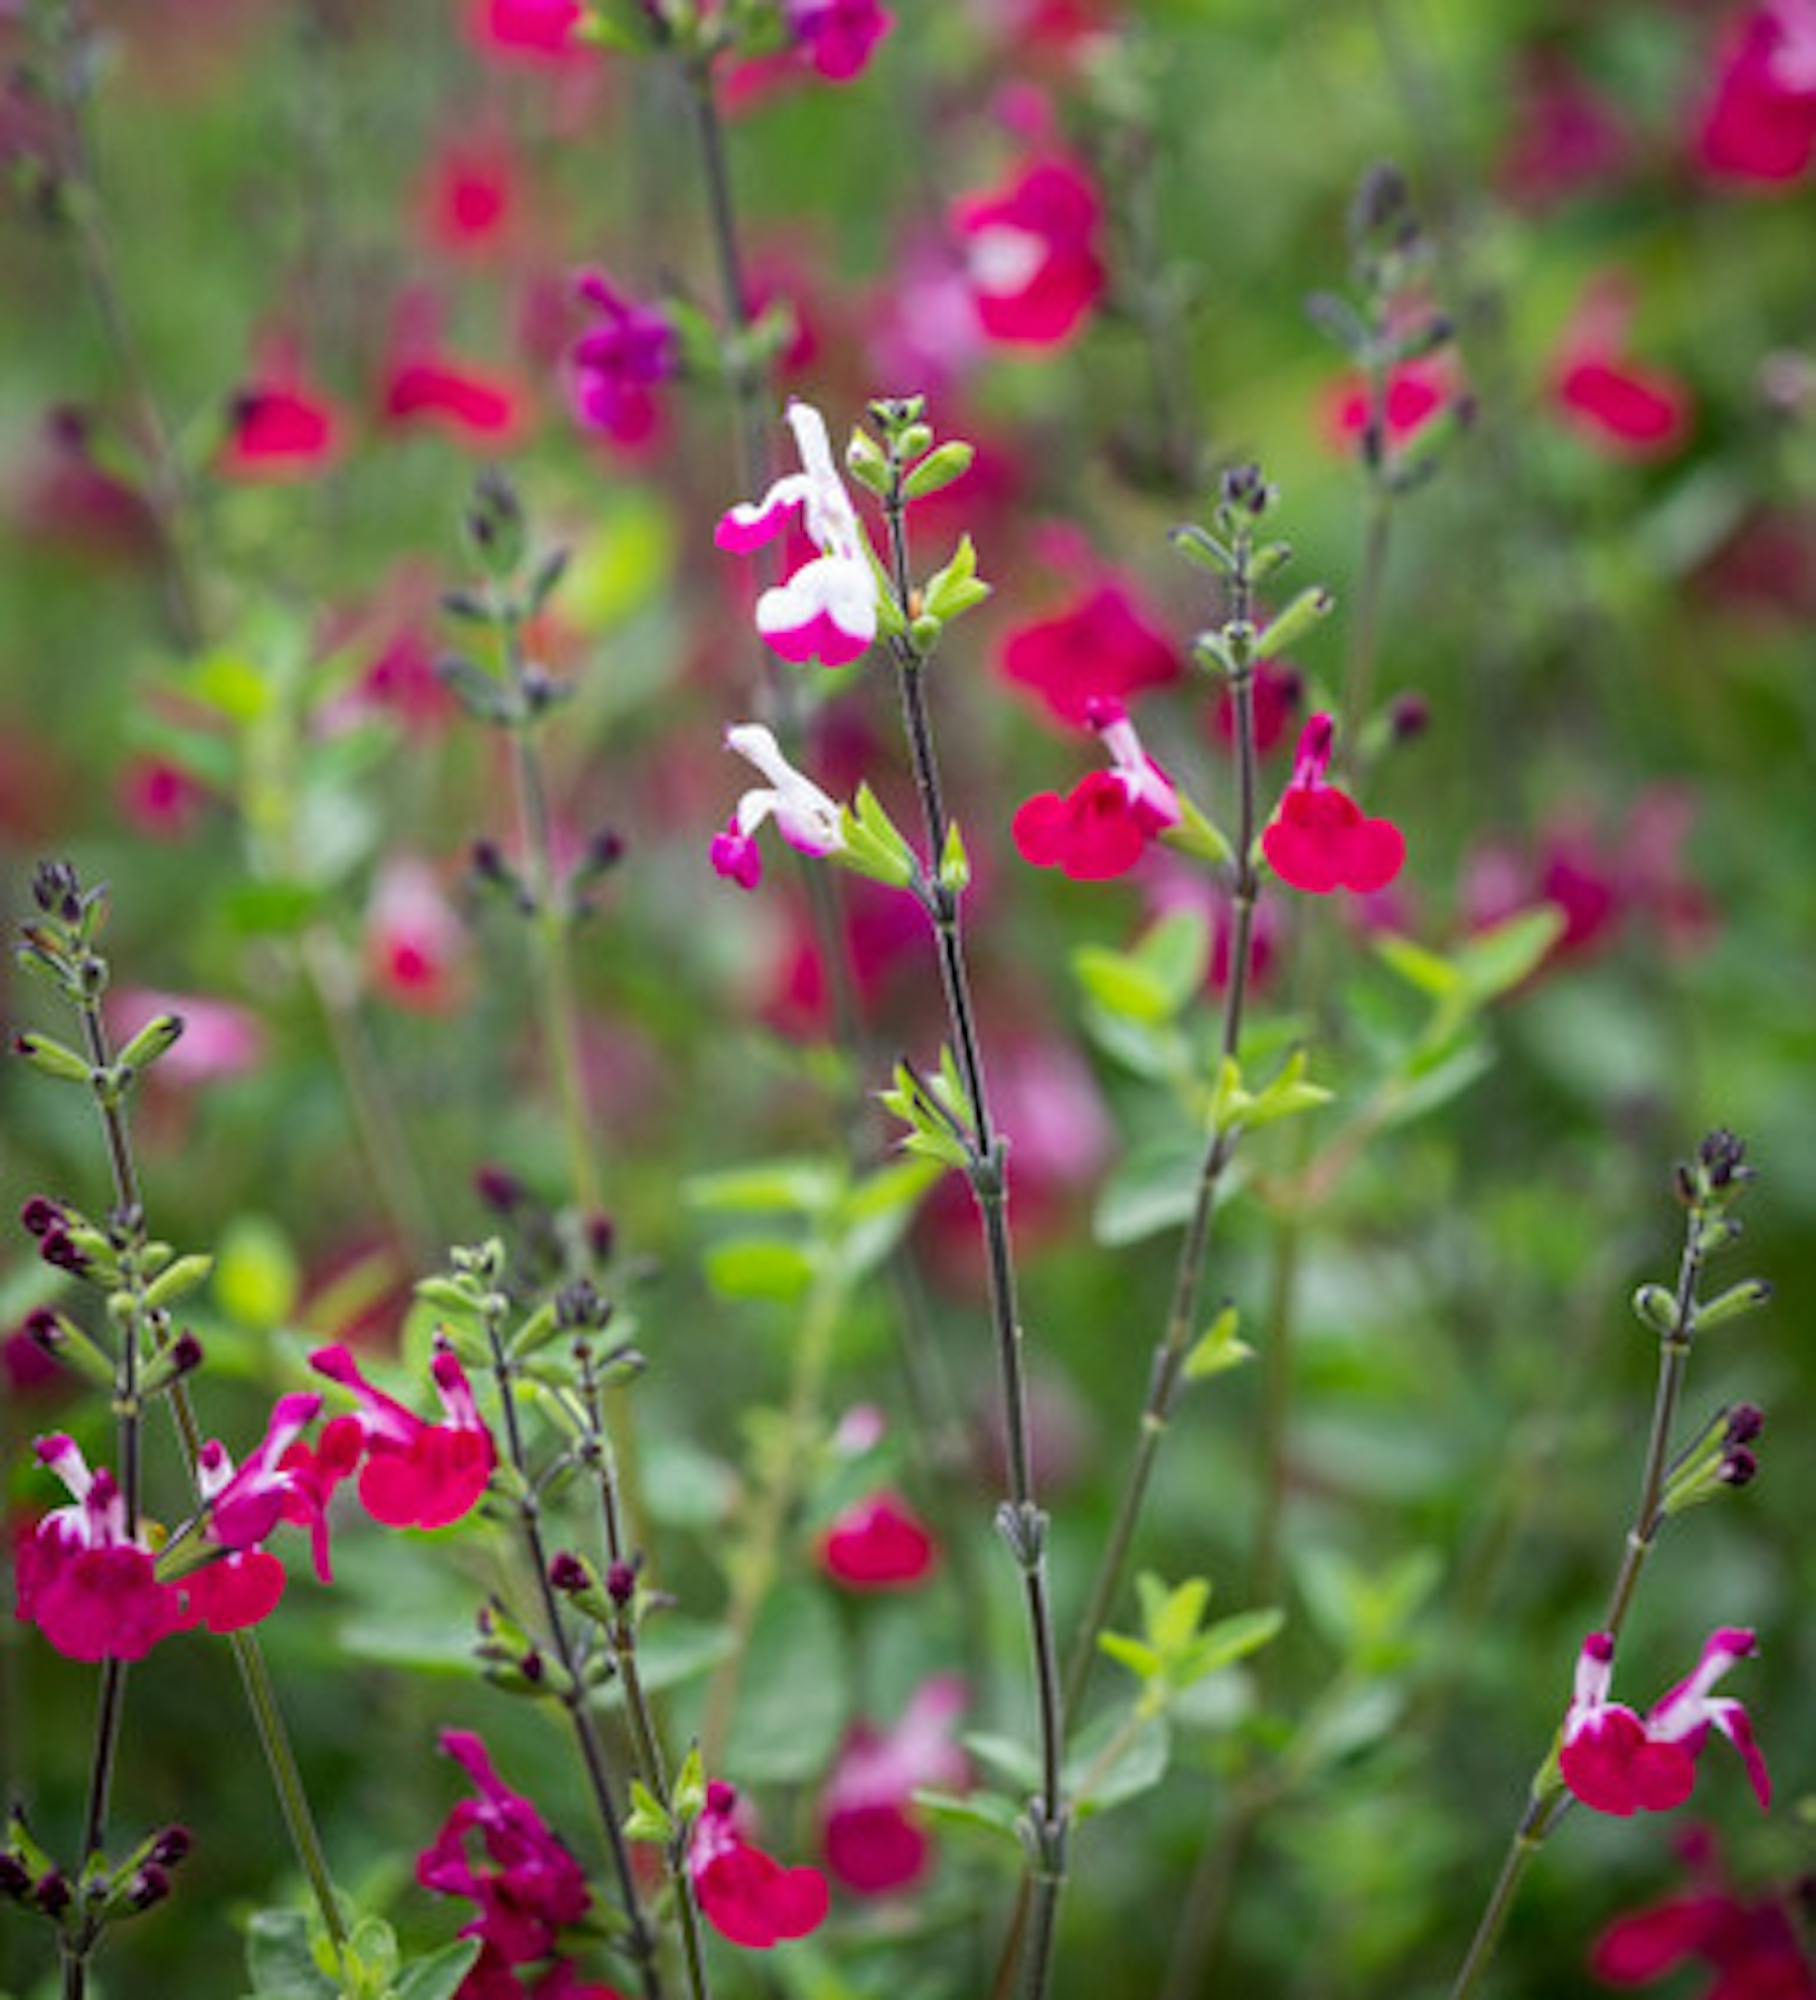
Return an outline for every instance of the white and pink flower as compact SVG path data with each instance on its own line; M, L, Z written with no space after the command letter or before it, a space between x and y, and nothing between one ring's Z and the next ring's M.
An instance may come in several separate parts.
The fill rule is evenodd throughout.
M725 827L711 842L710 858L717 873L747 890L754 890L762 878L762 857L755 833L771 817L785 840L800 853L819 858L845 847L840 805L787 760L770 728L746 722L727 729L725 747L752 763L770 783L744 792Z

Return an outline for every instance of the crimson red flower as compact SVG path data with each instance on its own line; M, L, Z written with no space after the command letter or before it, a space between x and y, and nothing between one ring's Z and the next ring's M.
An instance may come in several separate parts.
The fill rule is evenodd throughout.
M1010 830L1019 855L1033 866L1058 868L1072 880L1112 880L1135 866L1151 841L1181 821L1179 798L1165 772L1145 753L1135 727L1119 704L1100 700L1091 705L1089 720L1111 753L1112 769L1090 773L1065 797L1051 792L1034 795L1017 810Z
M1009 680L1035 691L1060 721L1076 725L1087 724L1095 704L1103 701L1126 702L1145 689L1168 684L1180 677L1183 663L1171 642L1121 579L1108 578L1081 591L1055 613L1009 632L1002 649L1002 671Z
M131 759L121 773L118 794L121 811L135 831L158 840L180 840L194 830L209 795L205 787L191 773L170 759L144 754Z
M1717 179L1761 186L1786 186L1804 177L1816 156L1816 7L1811 0L1778 0L1742 13L1725 34L1715 84L1701 112L1695 141L1697 157L1704 170Z
M515 436L522 424L521 398L516 386L505 378L438 354L398 362L394 367L383 390L383 410L388 419L401 427L430 427L474 448L495 449Z
M468 31L481 50L495 57L544 63L569 62L587 57L587 51L574 35L584 16L583 0L472 0Z
M319 1348L309 1357L312 1368L354 1393L368 1455L359 1476L358 1494L369 1515L385 1525L429 1529L450 1525L470 1512L486 1489L496 1457L493 1441L480 1416L464 1371L450 1349L439 1349L431 1362L431 1376L449 1421L432 1425L368 1381L346 1347L338 1344Z
M1591 286L1563 339L1553 366L1552 396L1565 421L1590 443L1613 455L1639 460L1663 457L1677 451L1688 438L1692 413L1689 391L1676 377L1630 358L1623 352L1634 306L1630 292L1620 279L1606 276Z
M783 18L813 69L826 81L841 82L854 78L866 68L877 46L894 27L894 16L876 0L783 0Z
M953 226L960 237L980 323L988 336L1004 343L1047 346L1062 343L1080 328L1104 291L1106 280L1100 253L1101 206L1095 186L1081 166L1057 154L1026 166L1002 189L960 200L952 211Z
M1388 375L1384 412L1387 444L1391 449L1408 442L1458 395L1457 370L1447 351L1437 355L1396 365ZM1335 383L1325 396L1323 430L1332 448L1341 451L1358 451L1373 414L1374 394L1365 376L1353 372Z
M938 1560L938 1547L931 1532L901 1493L887 1489L848 1505L835 1516L819 1542L819 1561L826 1574L846 1588L858 1591L880 1591L913 1588L930 1576Z
M736 1824L739 1798L731 1786L715 1780L708 1786L706 1804L691 1832L687 1863L702 1913L730 1943L758 1951L811 1934L824 1921L830 1902L825 1877L811 1865L787 1868L743 1837Z
M912 1800L917 1788L964 1791L971 1778L969 1762L950 1736L969 1699L963 1682L955 1675L941 1675L922 1683L894 1728L884 1732L860 1721L847 1734L820 1802L823 1853L830 1871L843 1887L860 1896L882 1896L910 1888L924 1876L932 1856L934 1842Z
M310 478L329 468L341 454L344 441L344 423L332 404L297 381L274 381L243 388L231 402L229 434L218 462L222 476L242 481L290 481Z
M1615 1646L1607 1633L1591 1633L1580 1651L1573 1697L1562 1730L1558 1765L1565 1785L1583 1803L1600 1812L1625 1817L1639 1811L1665 1811L1683 1803L1694 1789L1697 1758L1712 1728L1735 1744L1762 1809L1770 1803L1771 1783L1746 1710L1737 1700L1710 1697L1709 1688L1739 1660L1754 1653L1758 1641L1749 1629L1724 1627L1712 1632L1695 1671L1666 1694L1643 1718L1628 1706L1608 1700Z
M1292 777L1271 823L1262 834L1263 855L1283 882L1308 894L1329 894L1340 887L1364 895L1383 888L1398 875L1405 858L1405 838L1389 819L1367 817L1347 794L1324 780L1332 757L1334 723L1327 713L1311 717L1301 736Z
M434 155L425 180L421 206L423 232L437 249L454 256L472 256L491 251L509 228L517 202L517 164L509 148L496 139L452 140Z
M570 357L574 410L583 424L627 446L645 442L655 431L660 417L653 391L677 372L680 360L679 337L668 315L619 292L599 270L582 272L575 281L576 293L599 317L576 341Z
M1816 1979L1782 1899L1773 1893L1743 1898L1727 1883L1712 1836L1704 1829L1692 1829L1678 1844L1693 1879L1683 1892L1614 1920L1596 1941L1590 1960L1592 1972L1607 1985L1626 1987L1650 1984L1697 1960L1705 1964L1716 1977L1704 2000L1816 2000Z

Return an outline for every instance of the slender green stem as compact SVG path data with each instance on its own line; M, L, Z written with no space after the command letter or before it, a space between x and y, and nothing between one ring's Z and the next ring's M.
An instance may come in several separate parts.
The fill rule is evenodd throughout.
M1391 493L1377 481L1371 487L1366 512L1363 552L1345 667L1343 705L1343 738L1353 759L1368 716L1379 646L1380 615L1389 558L1393 509ZM1378 415L1371 422L1385 422Z
M582 1666L549 1573L549 1560L541 1528L541 1505L529 1468L516 1401L516 1368L508 1352L497 1315L488 1312L485 1322L506 1436L508 1459L517 1476L519 1517L526 1553L534 1573L546 1630L565 1680L560 1697L570 1719L621 1898L627 1927L624 1949L637 1966L646 2000L661 2000L661 1978L654 1936L647 1923L633 1873L620 1809L614 1796L605 1753L587 1703Z
M1067 1724L1075 1722L1095 1662L1099 1636L1115 1605L1156 1460L1180 1386L1193 1335L1218 1188L1239 1141L1239 1129L1225 1126L1208 1134L1193 1207L1177 1259L1168 1315L1151 1363L1148 1393L1140 1416L1137 1441L1107 1544L1096 1572L1070 1658L1064 1690ZM1252 670L1245 659L1233 679L1238 816L1233 883L1234 924L1219 1048L1224 1062L1237 1058L1244 1019L1254 923L1261 882L1253 858L1258 816L1258 753ZM1248 540L1239 541L1232 612L1236 627L1246 626L1249 612Z
M1555 1791L1544 1796L1532 1796L1511 1839L1498 1876L1466 1956L1451 1989L1450 2000L1470 2000L1491 1962L1523 1879L1540 1846L1564 1810L1564 1794Z
M911 590L901 467L892 452L892 482L886 505L891 579L903 634L891 648L928 853L921 891L936 934L939 966L960 1077L970 1104L969 1173L986 1247L991 1316L995 1333L1007 1443L1008 1497L999 1519L1023 1577L1038 1727L1041 1791L1029 1809L1037 1859L1031 1861L1032 1905L1027 1939L1024 1990L1031 2000L1043 2000L1051 1985L1055 1935L1070 1819L1062 1783L1064 1723L1046 1560L1046 1518L1038 1507L1032 1462L1023 1336L1017 1303L1015 1268L1008 1218L1005 1149L992 1121L982 1051L964 951L959 900L937 877L949 830L925 689L927 662L909 633Z

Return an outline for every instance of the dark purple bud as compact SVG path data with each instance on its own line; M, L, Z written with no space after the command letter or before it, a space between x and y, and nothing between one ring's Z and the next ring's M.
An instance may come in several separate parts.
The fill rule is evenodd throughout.
M31 1878L28 1870L16 1855L7 1851L0 1851L0 1894L15 1900L22 1900L31 1888Z
M1221 493L1224 503L1234 509L1240 509L1258 517L1265 513L1273 497L1272 491L1265 482L1259 466L1252 462L1231 468L1224 473L1221 484Z
M615 1560L608 1566L605 1582L607 1594L613 1603L621 1607L628 1605L635 1595L637 1576L635 1565L622 1560Z
M67 861L40 861L34 871L31 891L40 910L60 917L67 922L76 922L81 914L79 877Z
M72 1892L68 1880L60 1868L53 1866L40 1876L33 1887L33 1896L39 1907L48 1915L57 1916L70 1904Z
M191 1372L202 1364L204 1353L202 1344L192 1331L185 1330L175 1340L168 1352L169 1367L173 1376L179 1376Z
M488 838L480 838L471 844L469 859L474 873L484 880L502 884L510 881L510 871L498 843Z
M1693 1207L1697 1199L1697 1193L1694 1181L1687 1167L1680 1162L1674 1169L1673 1185L1678 1198L1685 1207Z
M1430 710L1425 698L1415 693L1406 693L1396 699L1390 708L1390 727L1395 740L1401 742L1411 741L1425 732L1430 722Z
M20 1329L30 1341L47 1354L55 1356L63 1343L62 1328L55 1312L47 1308L39 1308L28 1314Z
M588 1280L580 1279L560 1291L555 1300L558 1324L563 1330L601 1328L610 1317L611 1308Z
M128 1897L129 1907L136 1912L143 1912L169 1897L171 1890L170 1877L164 1868L149 1862L138 1870L132 1881Z
M586 1236L589 1249L595 1261L601 1265L610 1261L615 1244L615 1226L611 1216L603 1214L595 1214L586 1222Z
M589 872L604 873L617 865L624 857L626 844L622 836L614 829L608 827L597 830L587 842L584 865Z
M20 1211L20 1220L27 1233L36 1238L43 1238L64 1221L65 1212L61 1205L52 1198L36 1193L26 1200Z
M518 1664L524 1678L533 1684L540 1684L545 1676L545 1668L543 1658L539 1651L532 1649L522 1657Z
M1698 1158L1706 1172L1710 1186L1717 1189L1726 1188L1738 1179L1748 1177L1744 1165L1745 1143L1727 1128L1717 1128L1704 1138L1698 1149Z
M1726 1442L1732 1445L1749 1444L1762 1433L1765 1421L1764 1413L1758 1406L1747 1403L1734 1405L1728 1413L1725 1434Z
M548 1573L550 1583L555 1589L564 1593L572 1593L586 1588L589 1580L586 1565L571 1551L560 1551L551 1560Z
M1720 1466L1718 1475L1722 1482L1737 1488L1747 1486L1757 1476L1758 1464L1755 1454L1744 1446L1734 1446L1725 1453Z
M166 1868L177 1866L186 1858L192 1847L192 1837L187 1827L180 1823L173 1823L162 1830L155 1836L148 1855L150 1862Z
M522 1182L504 1169L491 1165L483 1165L475 1172L473 1185L480 1200L488 1207L503 1215L513 1212L524 1201L525 1191Z
M41 1240L40 1254L45 1262L75 1274L80 1274L88 1268L86 1258L67 1233L61 1227L55 1227Z

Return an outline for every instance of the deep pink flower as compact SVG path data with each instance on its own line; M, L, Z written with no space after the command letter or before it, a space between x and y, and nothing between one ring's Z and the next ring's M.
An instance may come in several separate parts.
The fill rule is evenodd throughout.
M914 1588L931 1576L938 1560L938 1547L930 1530L900 1492L884 1490L846 1506L832 1519L817 1548L820 1566L828 1576L850 1590L879 1591Z
M925 1875L934 1844L912 1799L918 1787L962 1793L972 1779L968 1759L952 1739L953 1727L969 1701L963 1681L955 1675L939 1675L923 1683L894 1727L886 1732L860 1721L848 1732L820 1801L822 1847L827 1866L838 1883L858 1896L882 1896L910 1888Z
M1702 168L1716 179L1760 186L1787 186L1804 177L1816 156L1816 0L1772 0L1772 4L1749 8L1731 24L1725 36L1713 89L1700 113L1695 151Z
M439 1746L467 1772L478 1796L458 1801L433 1842L417 1859L416 1879L423 1888L475 1902L479 1911L460 1934L481 1938L486 1955L498 1967L509 1968L544 1960L556 1950L561 1930L584 1919L592 1902L583 1870L528 1798L513 1792L501 1782L480 1738L467 1731L447 1731ZM522 1990L482 1984L478 1992Z
M575 39L575 32L585 15L582 0L471 0L469 21L472 38L483 51L496 57L543 62L569 62L587 55L585 47Z
M452 256L483 255L495 248L509 228L518 202L518 164L508 145L493 137L454 139L440 148L431 160L421 196L422 231L433 246Z
M1551 51L1536 50L1524 62L1515 120L1499 173L1500 184L1513 201L1534 211L1547 208L1575 193L1612 182L1631 165L1632 144L1617 111L1574 67Z
M1816 2000L1816 1979L1783 1901L1773 1893L1744 1898L1727 1882L1711 1834L1694 1828L1677 1844L1693 1876L1683 1892L1615 1919L1596 1941L1589 1964L1596 1977L1609 1986L1627 1987L1651 1984L1694 1961L1702 1961L1716 1977L1703 2000Z
M135 831L157 840L181 840L195 829L209 795L203 784L182 766L167 758L142 754L129 760L121 774L117 795L122 814Z
M1565 422L1591 443L1612 455L1639 460L1668 456L1681 448L1688 436L1693 412L1688 390L1677 377L1629 358L1624 351L1634 305L1629 288L1618 278L1605 277L1591 286L1566 332L1553 363L1552 396Z
M1724 1627L1712 1632L1695 1671L1662 1697L1643 1719L1629 1707L1608 1701L1614 1646L1607 1633L1591 1633L1579 1655L1574 1694L1565 1718L1559 1756L1560 1773L1571 1792L1591 1809L1618 1816L1671 1809L1687 1800L1694 1787L1697 1756L1713 1727L1738 1749L1762 1809L1770 1804L1771 1784L1746 1711L1737 1700L1710 1697L1709 1688L1736 1663L1756 1651L1757 1639L1751 1630Z
M340 457L344 448L344 422L331 402L296 379L257 382L239 391L231 403L229 434L217 464L224 477L246 482L303 480L323 472Z
M1383 888L1397 876L1405 859L1405 839L1398 828L1385 818L1368 818L1347 794L1324 780L1332 757L1334 725L1328 713L1310 718L1299 742L1293 773L1273 819L1261 835L1264 858L1283 882L1308 894L1329 894L1340 887L1363 895Z
M436 653L421 629L412 624L398 629L381 644L343 700L352 713L380 711L392 717L405 731L413 735L429 735L458 715L460 706L436 671Z
M1177 681L1183 670L1180 654L1122 580L1108 577L1071 598L1058 612L1012 630L1004 641L1001 665L1006 678L1036 692L1061 722L1086 725L1098 701L1125 703L1143 690Z
M70 1491L74 1504L48 1513L16 1551L16 1617L36 1624L49 1644L65 1656L83 1661L141 1659L161 1640L193 1622L180 1587L156 1579L151 1552L142 1540L127 1535L124 1498L112 1473L104 1468L91 1472L74 1440L63 1433L36 1439L36 1456Z
M1257 751L1265 756L1286 738L1303 695L1303 681L1296 668L1266 660L1257 667L1253 675L1252 690ZM1221 745L1233 745L1236 735L1235 699L1226 685L1220 689L1212 714L1213 735Z
M324 1424L314 1447L301 1439L292 1443L280 1454L279 1465L292 1482L285 1495L284 1518L310 1530L314 1566L324 1583L331 1577L328 1538L328 1510L338 1486L356 1472L365 1450L365 1432L359 1418L345 1413Z
M273 1613L284 1594L287 1578L282 1561L264 1549L250 1548L223 1556L185 1577L182 1586L188 1601L189 1616L212 1634L221 1635L255 1626Z
M1150 841L1181 821L1178 796L1165 772L1146 754L1133 724L1119 703L1093 702L1088 720L1112 755L1112 769L1090 773L1065 797L1051 792L1034 795L1016 811L1011 835L1020 857L1036 867L1058 867L1072 880L1110 880L1136 866Z
M428 355L395 363L383 391L383 410L388 419L401 427L429 427L476 449L496 450L513 439L521 429L523 417L521 395L515 384L502 376L446 356Z
M737 504L718 521L714 542L723 551L744 555L773 542L798 518L819 554L758 598L755 614L759 634L782 659L797 664L815 660L828 667L843 666L860 657L874 641L877 627L877 593L864 534L834 461L824 419L816 408L797 399L789 403L787 414L801 460L801 471L778 479L758 501Z
M759 1951L810 1934L825 1920L829 1903L827 1884L819 1870L810 1866L787 1868L743 1837L736 1824L738 1796L731 1786L715 1780L708 1787L706 1807L694 1823L686 1860L702 1914L730 1943Z
M313 1528L315 1523L306 1510L314 1488L291 1464L287 1456L322 1409L320 1393L304 1392L283 1395L274 1405L263 1440L237 1469L218 1439L204 1442L196 1460L196 1479L201 1495L210 1505L205 1538L231 1551L248 1551L267 1540L281 1520L295 1518L300 1505ZM315 1543L316 1566L322 1583L332 1581L324 1533Z
M961 240L981 326L991 338L1005 343L1046 346L1060 344L1079 329L1103 293L1106 281L1100 250L1101 206L1095 187L1081 166L1056 154L1023 167L1012 182L994 192L962 199L952 210L953 227Z
M614 288L601 271L582 272L574 283L577 294L599 317L574 343L570 359L574 409L582 424L628 446L645 441L657 427L659 410L652 391L675 374L680 361L679 339L671 320L658 309L631 299Z
M452 1011L464 996L463 972L467 949L466 930L431 868L421 861L399 857L386 862L375 879L366 917L365 958L374 989L393 1003L412 1012L436 1014Z
M894 16L877 0L781 0L784 21L814 69L827 81L840 82L855 78L868 64L879 42L894 28Z
M1456 366L1447 351L1395 366L1388 375L1384 410L1387 446L1391 449L1408 443L1430 420L1456 399L1459 392ZM1373 413L1373 393L1365 377L1356 372L1343 377L1326 392L1323 414L1323 431L1332 448L1344 452L1359 451Z
M451 1525L472 1510L486 1489L496 1458L493 1441L478 1412L471 1388L457 1358L446 1347L436 1351L430 1372L448 1421L432 1425L368 1381L346 1347L337 1344L320 1348L310 1355L310 1366L354 1394L368 1454L357 1484L361 1501L372 1518L391 1526L430 1529Z

